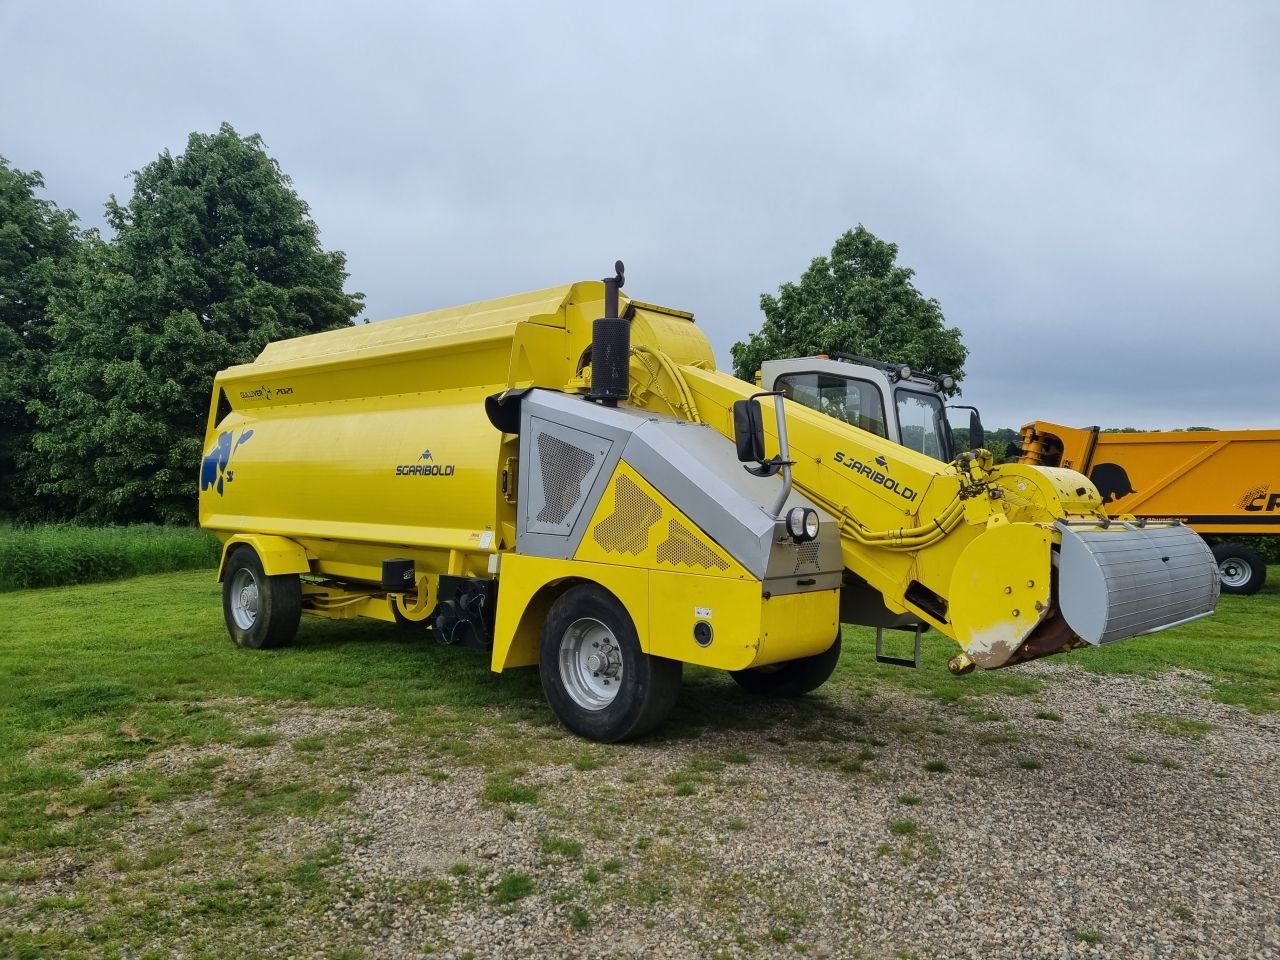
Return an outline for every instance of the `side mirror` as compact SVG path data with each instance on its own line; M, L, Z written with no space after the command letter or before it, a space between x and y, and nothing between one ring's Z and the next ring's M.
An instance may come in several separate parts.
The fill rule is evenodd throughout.
M969 428L970 448L973 451L986 448L986 439L984 430L979 413L976 409L971 409L970 414L970 424Z
M738 400L733 403L733 417L735 442L739 461L745 463L757 463L765 460L765 439L763 418L759 402L754 399Z

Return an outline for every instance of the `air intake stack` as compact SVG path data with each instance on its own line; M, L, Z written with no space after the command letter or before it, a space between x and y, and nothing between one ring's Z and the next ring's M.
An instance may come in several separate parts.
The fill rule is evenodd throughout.
M630 321L619 317L619 291L624 284L624 263L620 260L615 262L615 276L604 279L605 291L605 316L594 321L591 355L592 386L589 398L612 408L629 395Z

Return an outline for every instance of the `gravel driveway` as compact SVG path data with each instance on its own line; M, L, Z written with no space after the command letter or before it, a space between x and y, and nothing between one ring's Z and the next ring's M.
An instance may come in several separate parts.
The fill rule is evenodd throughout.
M987 697L976 706L924 700L883 687L869 694L835 693L808 705L761 703L759 728L618 747L585 744L544 728L528 728L528 738L547 738L550 760L496 773L492 765L443 760L396 771L345 771L340 778L353 795L335 814L279 821L255 841L283 857L329 841L335 894L323 909L289 913L248 952L284 956L450 957L653 957L1280 958L1280 717L1255 716L1196 695L1204 679L1184 673L1153 680L1102 676L1044 663L1026 668L1047 680L1037 697ZM231 758L229 773L282 769L291 739L324 735L386 718L291 708L279 747ZM158 811L152 823L136 824L120 840L126 848L163 832L173 813ZM181 815L201 814L215 830L235 831L232 815L197 801ZM199 924L188 938L160 945L174 956L199 953ZM147 762L187 763L195 753ZM478 728L476 743L498 735Z

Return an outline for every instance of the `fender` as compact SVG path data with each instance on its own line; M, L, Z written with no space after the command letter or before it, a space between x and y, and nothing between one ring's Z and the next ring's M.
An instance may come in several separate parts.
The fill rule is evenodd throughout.
M261 534L237 534L230 537L224 544L217 574L217 581L221 583L227 558L231 550L237 545L246 544L256 552L268 576L287 574L304 574L310 572L310 563L305 551L297 542L284 537Z

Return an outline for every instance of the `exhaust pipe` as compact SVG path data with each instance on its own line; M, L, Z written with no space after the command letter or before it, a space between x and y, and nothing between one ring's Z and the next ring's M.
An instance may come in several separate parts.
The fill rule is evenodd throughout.
M630 322L619 317L619 291L624 284L624 263L620 260L615 262L615 276L604 279L605 291L605 316L594 321L591 355L592 387L588 398L610 407L616 407L619 400L625 400L629 393L630 337Z

